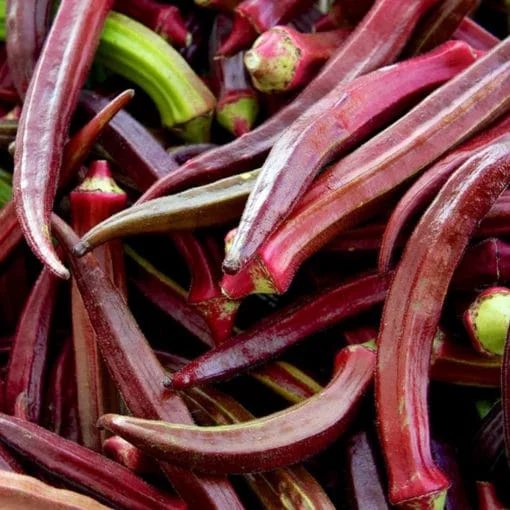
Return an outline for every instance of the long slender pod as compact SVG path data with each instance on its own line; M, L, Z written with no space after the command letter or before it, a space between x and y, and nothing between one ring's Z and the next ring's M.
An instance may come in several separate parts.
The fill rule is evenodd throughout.
M50 215L57 187L63 149L71 116L77 104L79 92L84 83L96 49L104 22L114 0L62 0L37 64L26 95L16 139L14 181L14 199L19 220L26 239L33 251L47 267L59 277L68 278L70 274L59 259L52 245L50 231Z
M407 245L386 299L377 343L378 353L376 376L376 401L380 438L388 469L390 502L406 509L442 508L449 482L433 461L430 445L427 395L431 350L444 299L455 268L476 226L507 186L510 179L510 134L505 141L492 145L471 158L453 174L422 218Z

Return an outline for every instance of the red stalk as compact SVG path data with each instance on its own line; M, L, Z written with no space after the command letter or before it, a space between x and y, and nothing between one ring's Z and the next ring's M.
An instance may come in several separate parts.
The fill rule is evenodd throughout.
M57 218L54 227L65 251L69 256L74 278L78 286L97 337L98 343L109 370L127 406L134 415L152 419L158 419L191 424L192 419L184 404L178 395L169 392L164 385L167 377L133 318L122 296L104 274L94 256L88 255L79 259L70 256L71 249L78 239L71 229ZM162 469L188 504L205 509L241 509L242 505L230 484L223 478L202 477L168 464L161 464ZM103 299L98 300L96 296L99 291Z
M362 277L321 292L317 295L309 296L265 318L252 329L233 337L217 347L194 360L172 376L171 384L173 388L180 389L191 386L229 378L266 361L315 332L337 323L341 320L352 316L383 302L390 279L390 275L372 275Z
M190 35L183 20L179 8L173 5L162 5L152 0L117 0L114 7L116 11L120 12L142 23L162 37L175 47L190 46L192 39L191 33Z
M84 3L80 0L62 0L35 69L25 100L16 141L13 195L20 224L27 242L41 261L59 277L68 278L69 273L57 256L51 242L50 229L50 215L57 188L59 171L62 161L62 152L71 116L77 103L79 92L84 83L96 49L105 19L111 8L113 0L99 0Z
M474 21L467 17L465 17L461 22L453 34L453 38L459 40L464 41L477 50L486 51L490 50L498 44L500 40L480 26Z
M377 343L378 353L376 376L376 399L380 439L389 473L390 502L405 508L426 508L439 507L444 500L449 483L433 461L430 449L427 398L428 375L433 339L450 279L475 227L507 185L510 166L510 144L500 143L491 146L470 159L454 173L420 221L407 245L386 300Z
M251 277L253 291L285 292L300 264L340 232L381 211L381 206L396 189L450 149L474 134L510 108L510 37L493 50L449 82L439 88L403 117L327 170L317 179L285 222L260 249L252 264L243 270L245 274L239 277L240 282ZM234 298L240 297L247 287L237 289L237 275L222 286L227 294ZM257 281L252 275L262 275Z
M100 452L104 438L95 426L100 416L113 410L118 410L119 406L117 394L99 354L97 340L77 286L73 282L71 298L74 354L78 394L79 416L83 445ZM74 230L80 235L110 216L124 209L127 204L127 194L117 186L112 177L108 163L104 161L95 161L91 165L82 183L70 193L70 204ZM122 244L118 241L113 241L100 246L94 253L105 274L117 287L126 299L126 286Z
M258 33L253 25L245 17L234 11L232 29L228 37L221 45L218 49L216 55L219 57L226 57L231 56L249 47L257 37Z
M348 81L390 63L397 57L422 14L438 0L420 0L409 3L398 0L379 0L343 45L331 58L318 75L295 100L260 126L242 137L194 159L154 185L139 200L144 201L200 183L209 182L258 165L284 129L291 125L303 112L323 97L340 80ZM398 19L398 26L393 22Z
M310 185L317 172L326 164L351 149L404 111L427 91L444 83L472 64L475 58L471 49L462 43L447 43L431 53L422 57L377 70L347 83L341 81L322 99L300 117L275 144L264 164L244 211L235 238L229 247L223 267L230 274L235 273L251 261L260 247L291 212ZM227 294L231 290L225 280Z
M48 0L6 0L6 26L7 30L6 41L7 59L10 76L20 98L24 98L49 28L50 14L52 2Z
M14 415L16 400L23 395L26 405L26 418L32 422L39 423L43 407L42 396L50 330L60 281L48 269L43 269L31 292L20 319L10 354L7 376L5 382L3 411Z
M427 207L450 176L458 167L478 151L486 146L503 138L507 135L510 129L510 115L508 115L494 126L469 140L450 152L427 170L406 192L395 207L385 229L379 254L378 265L379 271L385 271L390 268L392 255L396 242L404 227L420 212Z
M16 418L0 414L0 436L4 442L22 455L43 468L64 482L111 505L142 510L151 510L155 508L163 508L184 510L188 506L179 499L159 491L125 468L101 455L58 436L38 426Z
M101 418L99 425L121 435L137 446L160 458L164 458L199 471L223 473L263 471L298 462L324 449L342 434L352 419L354 410L371 382L375 361L375 353L364 346L351 346L341 350L336 359L336 374L323 391L307 400L278 413L238 425L226 425L220 428L182 425L133 418L115 415L107 415Z
M265 32L257 39L251 49L247 51L244 60L247 69L251 76L254 86L260 91L266 93L284 93L305 87L317 73L320 68L346 39L352 31L346 28L318 33L304 34L288 26L276 26Z

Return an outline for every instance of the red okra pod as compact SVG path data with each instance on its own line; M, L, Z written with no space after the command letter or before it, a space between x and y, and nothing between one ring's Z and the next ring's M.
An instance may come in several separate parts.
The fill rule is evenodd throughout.
M7 59L9 67L9 72L19 97L24 98L49 28L50 12L52 4L51 0L6 0L6 27L7 31L6 40Z
M0 439L9 446L24 457L40 466L65 483L91 495L103 502L123 507L144 510L159 508L179 509L183 510L188 507L182 500L158 490L147 483L127 469L101 455L75 443L62 438L34 424L2 414L0 418Z
M244 57L244 62L254 85L260 91L266 93L286 93L306 86L324 64L349 35L351 30L346 28L330 31L307 34L301 33L289 26L276 26L265 32L257 39L251 49L247 51Z
M359 22L372 7L375 2L372 0L335 0L341 6L344 11L351 24L355 24Z
M59 189L65 188L69 183L93 146L100 133L104 130L108 123L133 97L133 90L130 89L120 94L110 102L105 101L103 105L85 126L72 136L64 148L62 168L59 178ZM11 200L0 212L0 262L4 260L23 238L23 234L19 227L19 223L16 215L15 204Z
M464 41L477 50L488 51L497 45L500 41L499 39L476 23L476 22L467 17L465 17L461 22L454 33L452 38L459 40Z
M31 476L15 473L2 472L0 474L0 506L4 508L8 508L12 510L23 510L27 508L33 508L39 510L108 510L109 507L103 505L90 497L82 495L70 490L55 488Z
M236 273L251 260L262 244L291 211L304 193L319 170L334 158L348 151L400 114L408 106L422 97L423 93L454 77L474 62L475 56L470 48L462 43L447 43L429 54L424 56L380 69L345 84L341 82L296 121L292 125L275 144L264 164L244 211L234 239L229 246L223 268L230 273Z
M211 181L253 167L262 162L267 153L284 129L291 125L302 113L325 95L341 80L346 82L392 62L401 51L414 27L424 12L439 0L420 0L409 3L398 0L379 0L347 40L331 58L318 75L295 100L260 126L244 136L194 159L154 185L143 196L141 200L145 200L180 190L188 186Z
M445 0L430 10L423 18L409 42L404 51L403 56L414 56L430 50L448 40L449 40L463 19L471 13L477 6L479 0Z
M381 510L390 510L386 497L380 470L378 464L378 460L375 453L374 443L366 431L362 430L351 437L348 441L345 449L346 465L345 469L347 477L347 486L349 498L353 507L359 510L371 508Z
M172 376L171 383L173 388L181 389L186 387L229 378L262 363L284 351L284 350L314 333L383 302L390 279L390 275L371 275L358 278L350 282L342 284L303 299L265 318L252 329L233 337L217 347L197 358Z
M192 418L179 396L168 391L164 385L167 377L131 314L123 297L105 275L94 256L90 255L79 259L69 256L74 279L79 289L96 334L100 349L110 372L129 410L136 416L152 419L160 419L192 424ZM241 509L242 506L235 492L226 479L199 476L193 473L165 463L161 467L181 496L193 507L208 509ZM72 230L63 222L55 217L54 229L66 253L70 254L71 247L79 240ZM101 295L101 299L97 299L98 291Z
M179 425L158 421L143 420L115 415L105 415L98 423L159 458L163 458L199 471L221 473L263 471L298 462L321 451L339 437L346 429L361 398L371 382L375 363L375 352L364 346L349 346L342 350L336 358L336 373L331 382L318 394L303 402L278 413L237 425L227 425L220 427L206 427Z
M506 136L510 129L510 115L507 115L492 127L467 141L446 155L432 166L407 190L394 209L385 229L379 254L378 265L379 271L385 271L389 269L394 248L397 240L404 226L430 203L442 186L459 165L463 163L482 148Z
M179 8L173 5L163 5L153 0L117 0L114 6L115 10L124 14L142 23L162 37L175 47L188 46L191 44L191 34L189 33L183 20Z
M112 6L113 0L104 0L84 2L79 0L62 0L40 56L24 101L16 142L13 192L19 221L26 240L34 252L47 267L59 277L68 278L70 273L61 263L52 245L50 231L50 215L57 187L63 149L71 116L76 106L80 89L84 83L96 49L105 19Z
M59 284L59 279L44 267L32 290L18 324L16 335L11 349L7 374L4 389L4 399L3 410L10 414L14 413L16 401L23 394L26 405L26 419L39 424L41 412L43 408L42 396L49 337Z
M509 140L490 146L468 160L453 174L422 218L407 245L386 298L377 344L378 350L376 377L376 403L380 441L385 456L389 479L389 498L391 503L407 508L442 508L449 484L448 480L433 461L430 446L427 398L428 376L433 340L450 279L476 226L509 183L510 157L510 145Z
M77 287L72 283L71 294L73 341L75 356L75 370L77 382L80 425L83 445L100 452L104 438L95 426L100 415L119 409L119 399L99 352L96 338L86 310ZM78 234L82 234L103 220L125 208L127 204L127 194L119 188L113 179L108 163L104 161L94 161L90 166L84 180L69 195L73 227ZM95 255L107 277L111 279L125 298L127 293L125 276L123 247L119 241L112 241L101 246L95 251Z
M252 292L257 287L281 294L288 288L295 272L302 262L339 233L381 211L381 206L396 189L450 149L468 138L510 109L510 38L506 38L495 48L453 79L435 91L404 116L324 172L316 180L283 225L277 229L261 248L252 263L236 276L224 281L223 287L227 294L234 298L240 297L246 286L238 287L238 280L244 283L250 274L265 275L264 282L252 280Z

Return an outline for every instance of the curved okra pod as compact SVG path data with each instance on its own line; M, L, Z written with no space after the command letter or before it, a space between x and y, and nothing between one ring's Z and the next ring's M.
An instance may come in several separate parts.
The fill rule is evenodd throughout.
M92 148L97 138L111 120L133 97L134 91L129 89L110 101L106 100L85 126L73 135L64 148L61 172L59 178L59 190L67 186ZM16 215L15 204L11 200L0 212L0 262L4 260L19 243L23 238L23 234L19 227L19 223Z
M332 380L320 393L301 403L275 414L240 424L209 427L187 426L115 415L104 415L98 424L120 435L140 448L159 458L163 458L199 471L215 473L237 473L269 470L298 462L319 452L339 437L346 429L360 400L371 382L375 363L375 353L364 345L345 347L336 358L336 373Z
M199 142L208 141L211 116L215 106L215 99L211 92L181 56L163 39L143 25L121 14L113 12L107 18L97 51L96 60L115 72L137 84L150 95L158 109L164 126L172 129L185 140Z
M7 59L10 73L13 83L20 98L24 98L40 52L49 28L49 20L52 1L48 0L7 0L6 7L6 24L7 32L6 41Z
M90 230L73 249L74 253L81 256L95 247L109 240L133 234L167 232L171 230L183 230L223 224L239 218L248 195L258 174L258 169L253 171L225 178L210 184L193 188L171 196L159 198L136 205L109 218Z
M192 160L155 184L141 197L142 201L194 185L212 181L258 165L262 162L267 153L284 129L291 125L302 113L329 92L340 80L347 82L391 62L397 57L422 14L439 0L417 0L410 3L404 3L400 0L379 0L337 52L333 55L318 75L301 93L295 100L254 130L230 143L224 145Z
M510 138L503 142L492 145L471 158L453 174L422 218L409 241L393 280L386 300L377 341L378 353L376 376L376 401L379 434L389 476L389 502L402 508L442 508L449 484L446 477L433 461L430 446L427 398L428 376L433 339L451 277L471 236L477 225L509 183L510 169Z
M142 333L138 327L123 297L106 276L93 255L89 255L80 259L69 256L74 279L78 287L96 334L98 343L109 370L128 408L134 415L150 419L162 419L192 424L192 418L180 397L174 393L169 392L164 386L167 377ZM223 508L239 510L243 508L235 492L226 479L201 476L162 462L161 467L178 492L190 505L209 510ZM71 248L79 240L72 230L61 220L54 216L54 230L65 252L70 255ZM102 298L96 299L99 291Z
M229 273L236 273L253 258L257 250L293 209L320 169L335 158L351 149L400 114L404 110L422 97L423 93L449 80L473 63L476 58L471 49L463 43L448 43L427 55L374 71L345 84L338 85L293 123L275 144L264 164L247 204L233 241L229 246L223 267Z
M79 92L84 83L96 49L105 19L114 0L104 0L84 2L79 0L62 0L38 62L25 99L16 140L14 178L14 200L21 227L28 243L34 252L47 267L59 277L68 278L70 274L58 258L52 245L50 231L50 215L56 191L64 146L71 117L77 103Z
M223 289L230 297L237 298L247 291L246 281L251 279L251 291L281 293L288 288L296 271L303 261L313 254L337 234L381 211L382 205L395 190L449 150L470 137L510 109L510 36L492 50L453 79L431 94L403 117L335 164L318 177L287 219L260 248L255 259L238 274L224 278Z
M378 265L379 271L385 271L389 269L395 245L404 225L408 224L414 216L431 202L441 187L458 166L463 163L479 150L505 136L510 130L510 115L507 115L494 126L471 139L449 153L432 166L407 190L394 209L385 229L379 254Z
M264 362L282 352L289 347L318 331L383 302L392 275L371 275L358 278L350 282L341 284L311 296L274 313L263 320L252 329L231 338L214 349L198 357L172 376L170 384L173 388L180 389L192 386L229 378Z

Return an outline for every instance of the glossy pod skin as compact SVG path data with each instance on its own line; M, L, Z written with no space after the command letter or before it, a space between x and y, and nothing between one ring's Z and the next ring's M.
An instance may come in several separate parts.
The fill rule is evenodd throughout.
M510 131L510 116L508 115L493 126L451 151L443 158L426 170L406 192L395 207L386 226L383 237L378 260L378 271L385 271L389 269L392 255L397 239L403 228L418 212L422 210L430 203L442 186L459 165L463 163L479 150L503 137Z
M95 247L109 240L133 234L144 233L163 233L172 230L183 230L225 224L238 218L255 181L259 170L252 171L226 178L207 185L201 186L167 197L163 197L139 204L114 215L90 230L82 238L73 250L75 254L81 256Z
M471 45L475 49L484 51L488 51L497 45L500 41L498 38L484 29L470 18L466 17L460 23L453 35L453 39L461 40Z
M261 163L269 150L283 130L289 126L307 109L329 92L340 80L348 81L393 61L402 49L416 24L424 12L439 0L418 0L406 5L399 0L379 0L347 40L331 58L319 74L303 91L295 100L257 128L236 140L220 147L194 159L154 185L141 197L142 201L191 186L213 181L256 166ZM399 21L398 28L394 23L394 19ZM392 22L386 23L389 18Z
M143 420L116 415L104 415L98 424L120 435L140 448L159 458L163 458L199 471L215 473L237 473L269 470L300 461L324 449L343 433L351 420L356 407L371 381L375 362L375 353L364 346L348 346L340 352L336 361L336 374L323 391L300 404L269 416L240 424L209 427L183 426L162 422Z
M271 358L311 334L383 302L390 280L390 275L370 275L326 289L314 296L310 296L264 319L252 329L233 337L212 350L197 358L172 376L171 383L172 387L178 389L230 378Z
M389 479L390 502L404 508L442 508L449 482L433 461L430 448L427 396L429 363L434 335L450 280L474 229L509 183L510 157L510 134L506 141L492 145L471 158L453 174L422 218L409 241L397 270L386 299L377 343L378 353L376 376L376 404L380 442L385 456Z
M58 188L60 191L66 188L87 156L101 132L107 128L109 121L132 99L134 92L131 88L109 101L105 100L101 107L95 113L84 127L74 134L64 148L62 165ZM4 261L23 238L23 233L19 226L14 202L10 201L0 212L0 261Z
M476 58L469 46L462 43L447 43L427 55L374 71L345 84L341 82L290 126L275 144L264 164L244 211L234 239L230 245L223 265L226 272L235 273L253 259L256 251L292 210L320 169L335 158L347 152L400 114L428 91L452 78L473 63Z
M257 291L256 286L278 293L286 291L301 263L339 233L379 212L381 207L396 188L415 175L451 148L470 137L510 109L510 36L455 78L436 90L403 117L335 164L319 176L286 221L262 246L253 262L236 275L225 279L222 286L227 295L238 299L246 289L245 280L250 273L267 275L264 282L252 280L252 291Z
M72 230L62 221L54 216L54 230L64 250L69 256L74 279L79 289L90 319L96 333L98 343L110 373L128 408L136 416L151 419L160 419L190 424L194 422L185 405L177 394L169 392L164 385L167 377L129 310L123 297L104 274L94 256L90 254L78 260L70 255L71 248L79 240ZM224 508L243 509L242 505L230 484L225 478L202 477L164 462L161 467L176 489L189 504L198 508L219 510ZM96 299L97 292L101 293L102 299Z
M59 277L68 278L69 273L59 260L51 243L50 228L50 216L57 185L68 126L77 103L79 92L84 83L96 49L105 19L112 6L113 0L102 0L84 3L78 0L63 0L59 7L26 95L16 139L13 193L19 221L28 244L44 264Z

